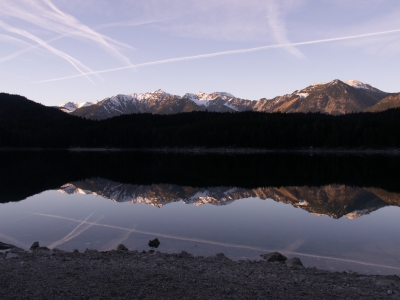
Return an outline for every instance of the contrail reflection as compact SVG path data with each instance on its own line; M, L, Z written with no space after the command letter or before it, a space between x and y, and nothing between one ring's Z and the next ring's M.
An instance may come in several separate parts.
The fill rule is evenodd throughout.
M88 224L92 226L98 226L126 231L130 233L133 232L149 235L179 240L189 241L199 243L203 243L213 245L235 248L247 249L252 250L264 252L270 252L275 251L278 249L270 249L258 247L237 244L218 242L209 240L193 238L179 236L147 231L140 230L122 227L113 225L97 223L99 221L93 222L84 221L71 218L55 215L39 213L31 213L33 214L48 217L66 220L74 221L80 223L80 225L84 224ZM373 267L378 267L391 269L400 270L400 268L398 267L384 265L354 260L318 255L282 250L278 250L284 254L296 255L305 257L325 259L330 260L363 265Z
M79 224L67 235L66 236L50 245L49 244L49 248L53 248L62 244L78 236L85 231L91 227L103 218L104 217L100 217L97 221L93 222L93 224L88 224L87 221L93 214L95 212L93 212L84 220ZM77 231L81 226L86 225L78 231Z

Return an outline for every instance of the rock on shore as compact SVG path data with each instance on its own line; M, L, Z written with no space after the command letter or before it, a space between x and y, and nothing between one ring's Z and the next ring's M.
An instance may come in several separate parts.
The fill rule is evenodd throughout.
M400 299L400 278L396 276L369 276L352 273L336 273L309 268L293 268L283 262L251 261L234 261L221 254L211 257L196 257L186 252L175 254L166 254L156 251L146 252L128 251L122 246L118 250L99 252L95 250L87 250L83 253L62 251L57 249L42 249L27 251L17 248L10 248L8 253L0 252L0 290L2 299L167 299L339 299Z

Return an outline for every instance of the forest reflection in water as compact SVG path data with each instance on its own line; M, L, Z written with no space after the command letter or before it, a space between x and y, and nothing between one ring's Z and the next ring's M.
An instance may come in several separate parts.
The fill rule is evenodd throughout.
M212 255L221 251L235 259L256 258L263 253L276 250L301 258L306 265L335 270L353 270L366 273L400 274L400 241L397 225L400 216L398 174L394 172L400 165L400 160L395 157L386 157L275 155L226 156L218 155L177 155L138 153L89 153L73 154L66 152L0 153L0 183L2 192L0 199L0 240L28 248L33 241L38 240L44 245L69 250L91 248L106 250L114 248L121 242L133 250L146 250L149 238L159 237L161 241L160 251L169 252L187 251L197 255Z

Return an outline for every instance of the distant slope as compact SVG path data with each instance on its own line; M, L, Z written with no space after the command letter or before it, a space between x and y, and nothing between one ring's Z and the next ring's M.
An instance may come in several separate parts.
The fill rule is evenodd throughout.
M366 109L365 112L378 112L387 110L393 108L399 108L400 106L400 93L396 93L398 94L392 94L387 96L373 106Z

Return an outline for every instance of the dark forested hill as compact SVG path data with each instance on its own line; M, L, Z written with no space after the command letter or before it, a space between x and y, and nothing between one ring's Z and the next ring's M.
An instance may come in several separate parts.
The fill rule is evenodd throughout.
M277 113L247 112L229 113L195 112L169 115L136 114L120 116L100 121L88 120L66 114L58 110L41 105L20 96L1 94L0 99L0 147L56 147L60 148L77 147L108 147L131 148L168 147L240 147L281 149L319 147L331 148L342 147L346 148L363 147L381 148L400 147L400 109L393 109L377 113L358 113L336 116L317 113Z
M0 147L68 147L72 136L74 132L82 128L88 121L80 118L68 115L56 108L48 107L37 103L19 95L12 95L4 93L0 93Z

